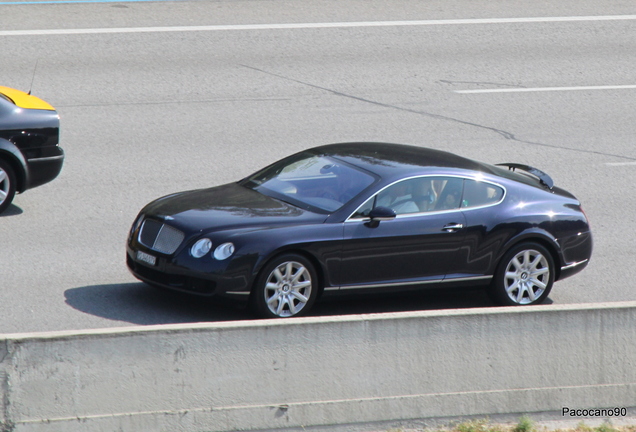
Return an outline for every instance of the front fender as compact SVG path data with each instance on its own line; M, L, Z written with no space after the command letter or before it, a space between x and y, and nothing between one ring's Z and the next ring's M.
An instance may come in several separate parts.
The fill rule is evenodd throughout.
M314 263L324 283L328 285L340 269L340 254L342 247L342 224L312 224L308 225L289 227L280 227L252 232L246 235L245 241L238 236L230 240L235 242L238 253L242 254L244 259L251 264L250 287L264 266L273 258L284 253L300 253Z

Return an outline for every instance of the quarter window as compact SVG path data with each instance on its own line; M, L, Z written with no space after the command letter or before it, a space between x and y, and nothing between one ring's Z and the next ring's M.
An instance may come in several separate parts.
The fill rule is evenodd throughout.
M464 185L464 191L462 201L462 208L467 208L484 206L494 204L500 201L504 194L503 189L492 184L466 179Z

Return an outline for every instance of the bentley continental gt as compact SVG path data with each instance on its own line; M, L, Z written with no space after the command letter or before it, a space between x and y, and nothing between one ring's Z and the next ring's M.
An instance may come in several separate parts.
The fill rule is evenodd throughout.
M592 237L588 221L579 201L572 194L556 186L550 176L540 170L520 163L487 164L438 150L406 145L381 143L343 143L317 147L291 155L235 183L169 195L145 205L134 222L127 239L127 266L135 277L151 285L206 296L221 296L247 302L262 317L291 317L306 314L319 297L348 292L354 295L438 286L482 285L500 305L532 305L544 302L555 282L575 274L586 268L592 253Z

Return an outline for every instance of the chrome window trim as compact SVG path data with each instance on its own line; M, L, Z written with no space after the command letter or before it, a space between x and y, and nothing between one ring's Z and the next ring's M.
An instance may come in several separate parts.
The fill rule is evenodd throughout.
M499 201L490 204L479 206L436 211L411 213L399 215L396 215L396 219L408 218L413 217L418 217L424 215L433 215L445 213L450 213L460 211L467 211L486 208L501 204L507 195L507 188L500 184L489 180L476 178L468 176L456 175L427 174L408 177L400 179L382 188L371 195L350 214L345 221L345 223L352 222L366 222L370 220L370 217L360 218L351 218L370 198L380 193L386 189L400 182L419 178L440 177L459 178L465 180L471 180L490 184L498 187L502 189L504 193Z
M493 278L492 274L486 276L462 277L458 278L440 279L417 281L398 282L390 283L377 283L358 285L349 285L330 287L325 287L324 290L329 291L360 289L379 288L386 287L420 285L438 283L458 282L484 280L489 280Z

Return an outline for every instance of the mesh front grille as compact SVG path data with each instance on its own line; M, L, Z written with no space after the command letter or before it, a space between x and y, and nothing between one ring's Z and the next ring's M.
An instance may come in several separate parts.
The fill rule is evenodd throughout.
M180 231L176 229L164 224L158 235L153 247L157 251L168 254L172 254L180 245L184 238L184 234Z
M139 240L142 244L156 251L166 254L171 254L175 252L184 239L184 235L181 231L154 220L145 220L140 231Z
M153 248L154 243L160 230L163 224L157 221L148 219L144 221L141 229L139 237L139 241L144 245L150 248Z

